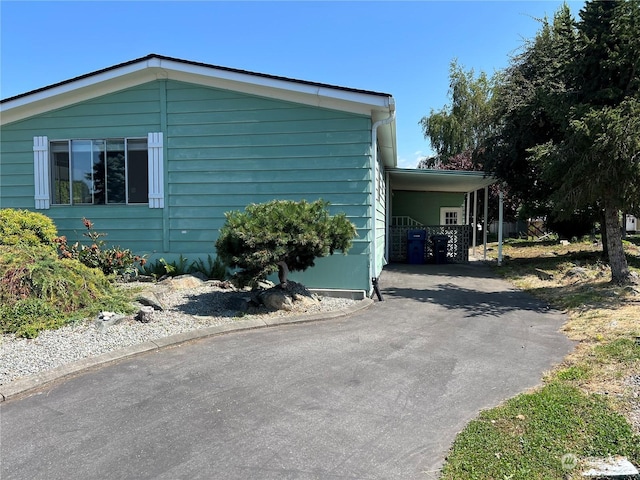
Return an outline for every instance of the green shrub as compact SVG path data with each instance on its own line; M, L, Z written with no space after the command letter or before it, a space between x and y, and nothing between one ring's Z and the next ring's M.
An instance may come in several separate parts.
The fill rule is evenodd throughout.
M78 260L87 267L100 269L105 275L118 274L137 274L139 267L145 266L146 260L142 257L134 254L128 249L123 249L119 247L106 247L106 241L102 239L106 234L93 231L93 223L84 217L82 220L87 232L82 234L90 240L90 245L85 245L77 242L69 246L66 236L60 237L56 240L61 257Z
M191 264L189 268L189 272L199 272L205 275L208 279L224 280L227 275L226 267L219 257L216 257L215 260L208 254L206 264L202 259L198 259Z
M337 251L345 253L350 249L353 239L356 235L356 228L342 213L331 217L328 212L328 203L320 200L310 203L303 200L299 202L280 200L247 206L244 212L233 211L225 213L226 221L221 230L216 245L217 252L221 260L230 268L239 267L238 279L241 284L249 284L262 279L278 270L278 264L283 261L290 271L303 271L313 266L316 258L330 255Z
M0 309L0 333L14 333L18 336L28 338L35 338L41 330L58 328L68 322L63 314L49 303L41 298L27 298L22 299L11 305L3 305Z
M174 260L169 262L162 258L155 260L155 262L147 262L142 269L142 273L158 278L168 276L172 277L190 273L192 271L188 263L188 259L181 254L178 260Z
M100 270L88 267L73 259L59 259L54 250L43 249L39 247L19 245L21 246L0 246L0 318L0 331L4 333L16 333L16 335L33 337L42 329L56 328L74 320L93 316L102 310L118 311L125 313L132 311L133 307L125 293L117 289Z
M152 262L147 262L141 270L144 274L158 278L165 276L165 275L170 277L193 273L201 273L209 279L224 280L227 276L226 266L217 256L214 260L211 255L207 255L207 262L200 258L188 264L188 259L181 254L179 258L170 262L162 258L156 260Z
M45 246L54 248L57 235L57 230L52 220L48 217L40 213L37 213L26 210L6 209L0 209L0 245L24 245Z

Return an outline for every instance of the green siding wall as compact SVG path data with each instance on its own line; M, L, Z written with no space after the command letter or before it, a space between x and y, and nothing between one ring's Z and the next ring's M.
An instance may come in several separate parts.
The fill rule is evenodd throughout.
M151 83L60 109L2 127L0 147L0 208L11 208L34 209L34 181L33 136L47 136L49 140L76 138L145 137L150 132L160 130L160 89L158 84ZM146 205L72 206L53 206L49 210L38 210L53 219L61 235L65 235L70 241L83 240L84 227L81 220L84 216L94 223L96 231L108 233L105 239L108 243L148 254L162 250L162 212L149 209Z
M172 251L178 251L188 256L211 251L227 210L241 210L250 203L260 203L274 199L307 200L312 201L321 198L330 202L332 213L345 212L357 226L359 235L349 256L336 256L319 261L312 271L292 275L309 286L368 289L368 209L370 182L369 162L370 148L370 119L361 116L176 82L167 82L167 171L170 242Z
M243 209L246 205L275 199L314 200L321 198L330 202L332 213L345 212L356 225L359 234L348 256L336 255L319 261L311 271L291 275L311 287L369 289L368 261L370 234L370 179L371 121L368 117L173 81L160 80L2 127L0 178L0 207L33 209L33 136L45 135L50 139L146 136L148 132L165 132L165 209L149 209L146 205L116 206L55 206L41 212L53 217L60 232L73 241L83 234L82 217L91 218L97 231L108 232L107 241L149 255L151 259L164 258L170 261L182 254L191 261L215 253L214 245L226 211Z
M409 216L424 225L440 225L440 207L461 207L464 203L464 193L423 192L409 191L394 191L392 205L393 216Z

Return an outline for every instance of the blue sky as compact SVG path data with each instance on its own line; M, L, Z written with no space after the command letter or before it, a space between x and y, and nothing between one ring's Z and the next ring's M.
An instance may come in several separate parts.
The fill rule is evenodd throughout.
M424 139L418 122L433 109L441 109L447 102L449 64L455 58L464 68L491 73L507 66L510 58L540 28L537 19L554 14L563 2L554 0L538 1L478 1L342 2L338 1L310 2L121 1L99 2L90 1L40 2L1 0L0 5L0 97L5 98L152 53L240 69L393 94L397 107L398 165L407 168L415 167L419 158L430 152L429 143ZM566 1L575 17L585 1Z

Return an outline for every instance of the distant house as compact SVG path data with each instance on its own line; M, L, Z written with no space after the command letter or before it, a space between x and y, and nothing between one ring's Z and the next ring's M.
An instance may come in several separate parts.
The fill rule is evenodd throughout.
M450 230L464 222L464 195L492 183L480 173L398 170L394 98L388 94L266 75L153 54L0 101L0 207L39 210L54 220L60 234L72 241L82 238L82 216L93 221L97 231L107 232L106 241L149 256L150 260L161 258L170 261L182 255L190 261L216 254L214 244L226 212L273 199L312 200L320 198L330 202L332 213L344 212L357 227L358 235L349 254L320 259L314 268L290 277L311 287L371 291L372 282L392 256L402 262L401 238L394 251L392 237L405 234L407 226L448 225Z

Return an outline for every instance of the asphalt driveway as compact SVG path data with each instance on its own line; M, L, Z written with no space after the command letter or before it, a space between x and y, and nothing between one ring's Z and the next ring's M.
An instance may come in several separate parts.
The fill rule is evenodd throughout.
M122 361L48 387L33 396L0 403L0 479L22 479L422 479L435 478L456 433L480 411L539 383L543 373L569 353L573 345L559 332L564 316L494 277L486 266L473 262L467 265L392 266L384 271L380 283L384 300L351 317L239 332L201 340Z

